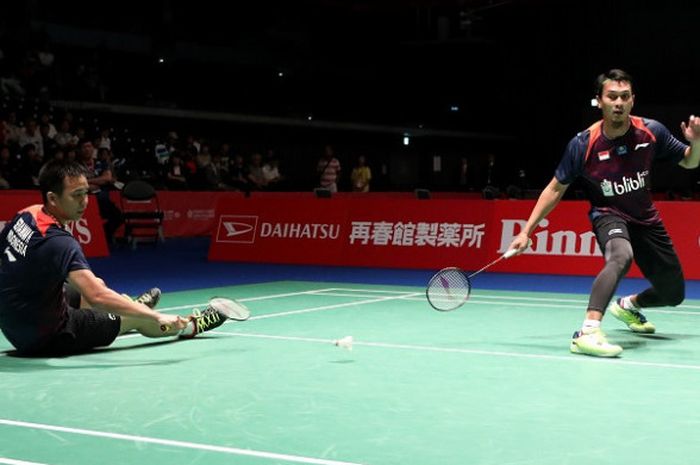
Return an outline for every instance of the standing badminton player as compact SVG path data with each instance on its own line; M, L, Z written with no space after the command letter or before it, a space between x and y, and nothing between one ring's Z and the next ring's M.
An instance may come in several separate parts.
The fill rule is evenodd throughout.
M50 161L42 169L38 178L44 204L28 207L17 214L0 233L0 329L21 355L59 356L88 351L93 348L111 344L118 335L133 329L148 337L157 337L178 335L188 337L221 325L229 316L210 306L205 310L188 317L163 314L153 310L160 296L160 291L154 288L133 301L108 288L102 280L93 274L77 241L64 227L67 222L79 220L87 207L89 189L84 169L75 162ZM82 308L81 301L88 303L92 308Z
M689 147L672 136L668 129L657 121L630 115L635 98L631 76L622 70L614 69L599 76L596 81L596 97L603 119L576 135L569 143L552 180L543 190L524 227L509 248L521 250L540 221L555 208L570 184L577 178L581 179L591 204L589 215L598 242L604 254L605 265L594 280L583 327L574 333L570 347L571 352L603 357L615 357L623 351L622 347L608 342L600 327L606 308L635 333L654 333L656 327L644 317L641 309L651 307L679 305L685 299L685 283L680 263L669 236L652 201L650 186L650 175L653 160L670 159L686 170L698 167L700 160L700 117L691 115L687 123L681 122L682 135L691 143ZM621 279L627 272L633 259L652 286L637 294L623 297L609 304Z

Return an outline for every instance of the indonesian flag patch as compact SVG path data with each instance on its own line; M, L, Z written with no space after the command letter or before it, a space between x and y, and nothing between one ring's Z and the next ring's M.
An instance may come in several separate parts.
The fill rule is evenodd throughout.
M610 152L611 151L608 150L599 152L597 153L599 161L604 161L609 159L610 157Z

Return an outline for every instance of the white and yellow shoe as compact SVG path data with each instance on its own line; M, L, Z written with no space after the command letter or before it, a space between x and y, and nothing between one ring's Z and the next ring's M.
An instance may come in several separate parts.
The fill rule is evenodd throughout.
M574 332L569 350L574 353L600 357L616 357L624 350L621 346L609 343L604 332L599 328L587 328Z
M630 330L636 333L641 333L650 334L655 333L656 329L654 324L648 321L644 315L639 310L628 310L620 306L619 301L614 301L609 306L608 310L613 316L627 325Z

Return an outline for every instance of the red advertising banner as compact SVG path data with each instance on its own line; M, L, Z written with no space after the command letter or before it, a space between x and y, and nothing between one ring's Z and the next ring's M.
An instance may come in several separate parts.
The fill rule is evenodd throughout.
M535 201L441 199L423 200L378 195L364 196L341 196L328 199L318 199L310 195L238 198L218 202L209 255L210 260L252 262L314 264L433 269L449 266L476 269L506 251L512 239L523 228ZM590 227L587 202L572 201L562 203L534 230L532 248L520 257L503 261L494 267L495 271L545 274L596 275L603 265L602 254ZM700 204L688 202L657 202L658 206L683 264L686 277L700 280L700 264L697 259L700 246L700 224L687 221L700 213ZM639 270L633 267L629 276L640 276Z
M67 227L80 243L87 257L101 257L110 256L105 237L95 197L91 196L87 209L83 217L79 221L69 223ZM42 203L41 194L37 191L2 191L0 195L0 230L4 227L5 223L11 220L17 212L31 205Z
M244 197L242 192L196 192L158 191L158 198L160 207L164 214L163 223L163 236L168 237L185 237L210 236L215 226L215 208L219 198L235 199ZM121 191L111 191L109 197L119 208ZM123 234L123 230L116 233Z

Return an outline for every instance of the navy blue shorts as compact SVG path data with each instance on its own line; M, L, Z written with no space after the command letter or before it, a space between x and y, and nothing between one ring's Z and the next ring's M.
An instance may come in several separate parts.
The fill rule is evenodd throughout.
M32 355L53 356L60 356L87 352L94 348L108 346L115 340L119 333L121 323L120 316L87 309L80 309L80 294L68 284L64 288L66 300L68 305L67 312L67 319L65 325L55 334L39 349L31 352Z

